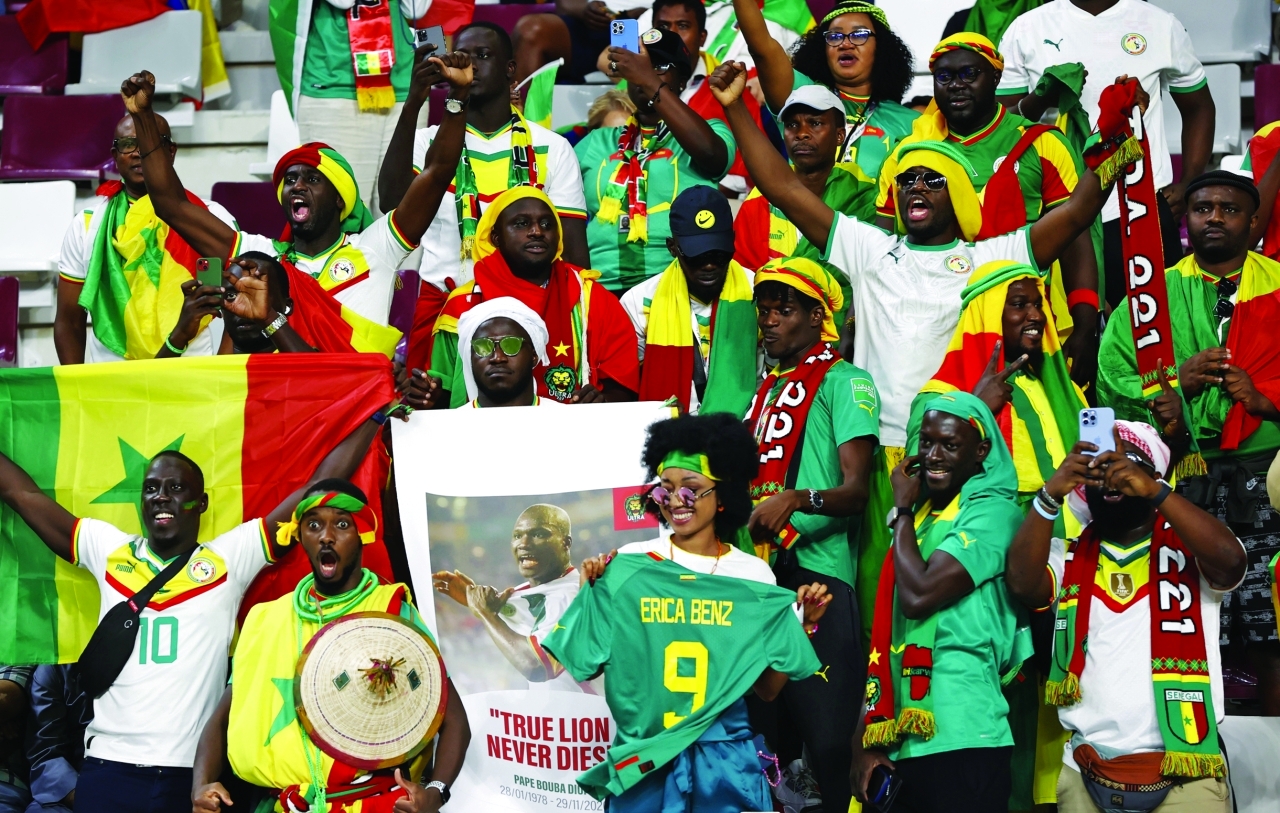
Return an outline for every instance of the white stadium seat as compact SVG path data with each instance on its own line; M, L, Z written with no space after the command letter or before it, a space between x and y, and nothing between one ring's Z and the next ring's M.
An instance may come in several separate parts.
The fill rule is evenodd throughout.
M284 154L300 145L300 137L297 125L289 111L287 101L282 90L277 90L272 93L271 100L266 162L251 164L249 170L251 174L271 178L275 165Z
M1205 65L1208 84L1216 109L1213 153L1232 153L1240 150L1241 99L1240 95L1241 69L1237 64ZM1167 144L1171 154L1181 154L1181 116L1172 99L1167 94L1163 106Z
M104 32L84 35L81 83L66 85L67 95L83 95L117 93L123 80L144 67L155 75L157 92L200 99L202 94L201 63L202 14L198 11L169 11L145 22Z
M957 12L973 5L972 0L878 0L877 5L884 10L891 28L910 48L914 57L914 73L918 76L928 75L928 56L941 39L942 33L949 19ZM932 81L921 95L932 95Z
M1256 61L1270 53L1271 5L1263 0L1236 0L1232 2L1213 2L1209 0L1150 0L1153 4L1174 14L1190 34L1198 58L1204 63L1241 62Z
M56 271L62 240L75 209L76 188L73 181L41 182L0 184L0 210L7 214L0 220L0 273Z

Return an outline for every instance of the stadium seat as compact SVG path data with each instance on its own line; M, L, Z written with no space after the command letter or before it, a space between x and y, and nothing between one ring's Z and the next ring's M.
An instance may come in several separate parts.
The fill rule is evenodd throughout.
M59 93L66 84L67 73L68 45L65 36L50 36L38 51L32 51L14 16L0 16L0 95L35 94Z
M297 125L288 108L288 102L282 90L277 90L272 93L271 100L266 162L251 164L249 170L251 174L269 178L273 174L275 165L285 153L300 145L300 137Z
M104 32L84 35L81 82L66 86L67 95L118 93L123 80L144 66L155 75L157 93L175 94L199 100L202 94L201 61L203 20L200 11L170 11L144 22ZM145 66L140 63L140 55L145 55Z
M1254 115L1255 131L1265 125L1280 119L1280 64L1261 64L1256 66L1254 77Z
M1271 14L1270 4L1253 0L1236 0L1232 2L1207 2L1203 0L1150 0L1153 4L1175 15L1190 34L1197 57L1204 63L1246 62L1255 61L1270 53Z
M63 237L74 213L76 202L76 191L74 182L64 180L45 182L0 184L0 211L7 213L0 221L0 273L56 271Z
M1221 158L1220 169L1226 171L1252 178L1252 172L1241 169L1245 158L1245 155L1226 155Z
M225 207L236 220L241 229L247 233L259 234L275 239L281 234L287 222L271 182L218 182L212 186L211 199Z
M884 10L892 30L909 46L914 58L913 72L918 76L928 75L928 57L941 38L943 30L950 17L958 11L973 5L973 0L879 0L877 5ZM929 96L933 92L930 85Z
M520 18L530 14L555 13L555 3L529 4L522 3L518 4L511 4L477 4L474 11L473 22L487 22L495 24L510 33Z
M0 135L0 180L102 180L105 171L114 166L110 151L116 124L126 113L118 92L113 95L71 97L61 96L13 96L6 101L4 112L5 125Z
M419 292L420 277L419 272L416 268L398 270L398 276L389 311L388 322L391 326L399 330L407 336L411 331L415 307Z
M1214 138L1212 152L1217 153L1233 153L1240 150L1241 99L1240 95L1241 71L1239 64L1227 64L1205 65L1208 84L1216 109ZM1163 109L1167 144L1171 153L1181 154L1181 116L1170 94L1165 94Z
M0 277L0 367L13 367L17 364L19 300L19 280L15 277Z

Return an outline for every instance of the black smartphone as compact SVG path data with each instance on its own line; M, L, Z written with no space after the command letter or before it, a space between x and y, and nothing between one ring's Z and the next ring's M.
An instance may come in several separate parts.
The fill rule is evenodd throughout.
M441 25L436 25L425 28L416 30L415 37L415 49L419 49L429 45L436 46L432 54L439 57L445 53L445 39L443 29Z
M868 790L868 804L881 813L889 813L896 797L901 789L902 781L892 772L882 765L878 765L873 771L870 780Z
M223 284L223 268L221 258L211 257L203 257L196 260L197 280L200 285L221 288Z

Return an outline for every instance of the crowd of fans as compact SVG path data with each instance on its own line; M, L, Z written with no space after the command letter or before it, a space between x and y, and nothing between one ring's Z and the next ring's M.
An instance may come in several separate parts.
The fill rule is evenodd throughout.
M755 1L661 0L618 16L602 0L568 0L507 30L482 22L462 27L446 49L412 46L421 0L390 2L394 66L379 93L352 75L348 28L362 2L324 0L298 28L287 85L304 144L281 157L272 179L289 226L281 237L245 233L225 210L184 190L150 72L122 79L126 110L111 146L119 179L69 225L62 251L55 336L62 365L235 353L394 353L398 400L335 447L308 485L268 516L201 544L229 577L195 600L160 611L204 632L184 640L182 677L131 662L100 698L88 696L75 665L0 667L0 812L219 810L248 787L267 788L267 809L434 811L446 802L471 735L454 691L432 759L368 780L312 753L295 719L259 732L248 708L276 697L272 648L293 651L293 631L346 612L379 608L424 627L402 585L378 585L359 564L369 500L346 481L392 412L665 400L686 414L654 427L645 454L665 538L627 552L795 591L803 628L822 669L801 679L774 664L721 720L759 735L786 769L775 789L762 784L755 748L715 751L714 770L743 779L741 795L684 786L680 810L849 810L853 801L900 811L1230 810L1229 767L1217 730L1228 710L1223 670L1256 689L1256 713L1280 716L1280 650L1275 579L1280 517L1269 496L1279 487L1280 361L1270 346L1280 264L1258 251L1280 184L1274 163L1253 179L1209 167L1215 106L1186 30L1172 14L1139 0L980 3L929 54L933 97L906 101L913 57L880 7L846 0L810 27ZM196 547L204 479L196 463L172 451L153 460L143 487L144 540L69 513L0 455L0 496L55 553L99 578L105 613L119 598L107 562L155 575ZM1173 351L1153 381L1139 367L1133 324L1146 306L1131 300L1115 171L1087 159L1105 90L1130 92L1156 191ZM161 226L224 268L220 285L187 267L151 300L121 309L117 288L126 240ZM525 118L516 81L556 57L570 80L598 69L623 86L603 93L585 126L560 134ZM227 683L236 607L250 579L297 539L314 569L297 592L248 616ZM419 255L421 286L408 336L387 326L398 269ZM668 765L605 804L608 810L656 810L672 803ZM1166 90L1181 113L1182 176L1175 179L1160 110ZM1080 438L1082 409L1113 409L1112 450ZM640 53L609 46L609 22L640 17ZM441 124L419 128L432 86L448 86ZM602 556L579 566L588 581L616 566ZM575 653L546 646L580 680Z

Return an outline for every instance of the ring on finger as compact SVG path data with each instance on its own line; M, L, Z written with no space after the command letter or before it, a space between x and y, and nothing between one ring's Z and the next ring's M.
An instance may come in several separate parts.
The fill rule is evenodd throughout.
M617 73L618 64L616 61L610 61L610 69L611 73Z

